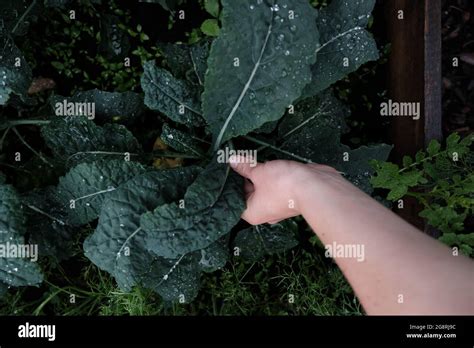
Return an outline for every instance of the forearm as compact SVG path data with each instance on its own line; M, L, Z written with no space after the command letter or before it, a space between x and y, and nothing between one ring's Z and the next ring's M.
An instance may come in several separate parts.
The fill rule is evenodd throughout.
M419 231L374 200L343 179L324 175L306 185L299 195L300 211L324 244L353 245L363 246L364 258L362 262L355 257L334 258L337 263L354 289L366 311L370 314L408 313L415 314L474 314L474 262L463 256L453 256L452 250Z

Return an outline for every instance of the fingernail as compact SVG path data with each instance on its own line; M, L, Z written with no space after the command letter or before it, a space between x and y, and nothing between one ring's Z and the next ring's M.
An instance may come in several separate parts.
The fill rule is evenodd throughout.
M236 155L231 155L228 160L229 163L232 168L236 168L238 164L238 159Z

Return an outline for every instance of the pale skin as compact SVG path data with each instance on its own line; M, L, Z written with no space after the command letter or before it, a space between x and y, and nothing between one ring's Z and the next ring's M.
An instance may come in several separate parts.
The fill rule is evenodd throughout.
M355 258L334 258L336 262L353 288L368 315L406 314L421 315L470 315L474 314L474 261L460 254L455 256L452 249L423 233L350 183L334 169L325 165L309 164L280 160L260 163L253 167L244 158L230 157L230 163L232 168L245 178L247 208L241 217L251 224L273 223L295 216L302 215L323 244L364 244L365 257L362 263Z

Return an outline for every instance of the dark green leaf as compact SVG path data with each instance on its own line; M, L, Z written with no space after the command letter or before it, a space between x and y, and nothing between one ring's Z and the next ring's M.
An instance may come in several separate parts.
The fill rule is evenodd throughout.
M74 252L74 239L78 231L67 223L67 211L65 207L60 204L54 187L47 187L47 188L34 191L29 193L22 198L22 202L25 208L30 235L30 243L38 245L39 253L43 256L48 256L52 257L57 261L61 261L70 258Z
M166 65L174 76L179 79L186 79L195 84L200 85L204 85L204 78L207 68L207 58L209 54L209 48L210 44L208 40L203 40L192 45L180 44L164 43L158 42L157 45L165 58L165 63Z
M127 91L122 93L102 91L97 89L78 92L71 97L65 97L58 95L53 96L50 101L51 107L56 110L59 104L70 103L93 103L95 107L95 120L103 122L118 122L131 123L137 119L145 110L143 96L137 93Z
M101 15L101 39L99 47L99 50L103 52L108 59L121 59L125 57L128 53L130 49L130 44L129 39L125 31L119 28L120 20L117 16L105 14Z
M15 45L12 38L6 35L2 32L0 32L0 84L0 105L5 106L13 94L24 101L28 101L27 92L32 80L32 73L30 68L19 49Z
M82 116L71 116L67 117L56 117L47 125L41 128L42 135L46 143L56 157L64 160L67 166L70 167L83 162L91 162L104 157L109 158L126 158L128 153L131 156L137 156L141 151L140 145L134 137L123 125L115 124L106 124L102 127L98 126L93 122Z
M9 185L0 185L0 282L8 286L27 286L36 285L42 282L43 277L36 262L38 255L31 252L35 245L26 245L23 236L26 231L24 212L19 198L13 187ZM26 246L30 253L22 256L21 252ZM11 254L13 250L16 254Z
M369 163L370 159L384 160L388 157L391 147L385 144L369 146L363 146L354 150L340 143L340 136L345 127L345 120L348 110L328 91L315 97L304 100L295 105L295 115L287 114L280 124L278 132L281 144L280 149L315 163L327 164L345 173L346 177L363 190L369 193L373 190L368 182L373 172Z
M292 220L286 220L279 223L271 225L266 224L254 226L243 230L238 233L233 243L233 249L238 248L239 256L240 256L249 261L255 262L267 255L283 252L298 245L298 241L295 237L298 227L296 223Z
M0 282L0 298L5 295L8 290L8 285L7 285L4 283Z
M192 65L191 74L188 73L188 78L192 81L197 81L198 85L203 85L205 80L205 76L207 69L207 59L209 55L210 45L209 41L205 40L201 40L203 41L197 43L190 46L190 50L189 54L191 61ZM193 76L194 78L190 78L189 75Z
M311 82L306 88L304 92L304 96L310 96L318 93L357 69L363 64L369 61L377 60L379 56L376 44L371 34L365 30L372 10L376 0L333 0L327 7L322 9L317 20L317 24L320 35L320 45L317 49L317 59L316 63L312 68L313 77Z
M304 0L284 0L271 1L271 6L266 2L222 0L223 10L221 16L222 27L219 37L213 42L208 60L208 69L205 81L205 90L202 97L204 116L214 137L214 142L216 150L223 142L233 137L246 134L258 128L267 122L279 119L284 113L287 106L299 97L304 87L311 79L310 65L315 62L315 53L318 43L318 32L316 26L316 11ZM293 11L298 16L291 20L289 11Z
M168 302L178 302L182 303L192 301L198 293L200 286L200 275L201 269L199 265L200 255L196 252L182 256L175 260L160 258L155 259L150 265L150 271L148 275L143 281L144 286L153 290L160 294L163 299Z
M145 168L138 163L119 160L100 161L80 164L69 171L65 176L60 179L56 192L60 203L67 210L68 222L73 225L81 225L89 222L97 218L103 203L107 197L123 183L133 177L145 172Z
M227 235L208 246L208 247L195 252L196 253L200 253L201 257L199 261L199 265L201 269L205 272L213 272L224 267L227 262L229 258L228 235Z
M181 131L170 127L164 123L162 132L161 137L164 143L178 151L183 153L192 155L197 156L204 156L200 148L198 141L194 140L190 134Z
M143 214L141 218L141 227L148 232L147 245L155 254L168 258L172 258L207 247L220 238L228 233L239 220L245 206L242 189L243 182L241 177L232 172L228 176L224 173L229 170L227 165L216 163L215 160L202 172L188 189L182 202L163 205L148 213Z
M144 64L144 74L141 80L141 84L145 94L145 104L151 109L162 113L174 121L189 126L199 126L203 124L203 120L201 116L199 97L191 85L185 81L179 80L175 78L167 71L161 68L157 67L153 61L149 61Z
M101 210L97 230L83 243L86 256L102 269L113 275L122 289L129 290L136 285L143 285L154 289L167 300L176 300L176 292L183 293L186 289L180 288L172 289L179 285L198 289L198 285L195 281L199 271L197 255L189 255L181 259L176 268L172 269L177 260L168 260L158 257L150 252L146 243L146 232L140 228L140 215L158 206L175 200L182 196L187 185L191 183L197 173L197 167L175 169L149 172L134 178L121 185L117 191L111 194ZM193 297L189 292L185 293L189 298Z

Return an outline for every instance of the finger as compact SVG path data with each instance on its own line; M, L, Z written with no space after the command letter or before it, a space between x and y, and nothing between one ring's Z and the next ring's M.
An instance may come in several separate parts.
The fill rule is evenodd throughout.
M246 179L245 178L244 185L244 191L246 194L250 194L250 193L254 192L255 189L253 184L250 180Z
M334 173L338 173L340 172L336 169L330 166L322 164L310 163L312 164L307 164L311 167L316 170L318 170L326 172Z
M246 202L246 206L247 206L242 215L241 218L247 222L252 225L257 225L266 222L265 219L267 215L264 210L261 204L258 203L255 194L250 194Z
M262 223L265 221L260 221L259 217L255 213L255 212L250 209L246 209L243 213L241 217L244 220L251 225L257 225Z
M237 173L246 178L251 179L253 171L258 166L252 166L252 162L250 158L237 155L232 155L229 159L229 163L233 170L235 170Z

